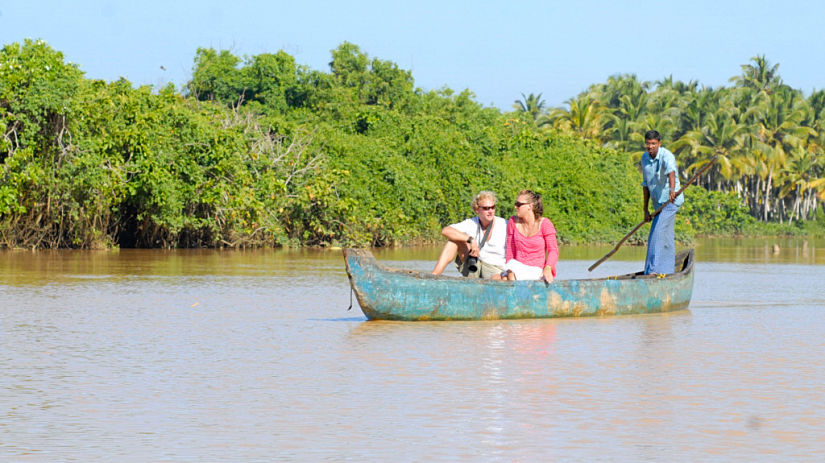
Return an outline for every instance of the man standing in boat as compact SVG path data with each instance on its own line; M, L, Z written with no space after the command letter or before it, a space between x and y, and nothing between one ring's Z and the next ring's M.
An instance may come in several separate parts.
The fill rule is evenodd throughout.
M504 269L505 260L506 222L503 218L496 216L496 207L497 199L494 193L489 191L482 191L472 200L472 207L477 216L443 228L442 235L448 240L443 249L432 274L441 275L449 263L455 259L458 270L462 275L482 278L491 278L498 277Z
M644 212L644 221L650 221L651 215L649 204L652 198L654 211L666 203L668 204L653 219L648 239L648 244L644 274L669 274L674 272L675 257L674 227L676 214L684 200L683 195L675 196L680 187L677 167L674 155L668 150L661 146L661 136L657 130L649 130L645 135L645 151L642 156L641 165L643 178Z

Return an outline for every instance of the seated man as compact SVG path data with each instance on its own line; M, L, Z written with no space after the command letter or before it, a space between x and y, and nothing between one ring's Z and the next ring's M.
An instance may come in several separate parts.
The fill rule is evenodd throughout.
M455 259L459 272L464 276L472 276L482 278L500 278L500 274L504 270L506 233L507 222L503 218L495 216L495 209L497 200L495 194L489 191L482 191L472 200L472 207L477 216L443 228L441 234L449 240L444 247L432 274L441 275L449 262ZM468 259L468 256L476 258L478 260Z

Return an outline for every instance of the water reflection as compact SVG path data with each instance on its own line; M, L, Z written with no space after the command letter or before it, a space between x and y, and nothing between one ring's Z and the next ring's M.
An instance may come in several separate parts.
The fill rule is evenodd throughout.
M397 461L731 461L815 461L824 450L825 412L821 408L825 355L823 241L780 240L775 254L772 240L699 241L694 296L689 310L667 314L581 319L462 322L366 322L357 305L347 312L350 296L340 251L226 251L0 252L0 410L0 461ZM395 266L431 270L438 248L377 250L378 260ZM610 249L564 247L559 271L570 277L589 278L586 268ZM624 273L640 266L643 248L629 248L602 265L598 271Z
M725 262L779 264L797 264L820 265L825 264L825 237L769 237L767 238L700 238L690 245L678 245L677 248L694 247L698 262ZM427 247L396 248L375 250L374 254L379 261L419 261L436 262L440 248ZM598 246L561 246L560 255L563 260L575 260L590 261L586 267L592 264L610 251L613 246L602 245ZM635 246L624 244L608 261L638 262L638 267L642 266L646 250L645 246ZM420 270L432 270L432 264L424 265Z

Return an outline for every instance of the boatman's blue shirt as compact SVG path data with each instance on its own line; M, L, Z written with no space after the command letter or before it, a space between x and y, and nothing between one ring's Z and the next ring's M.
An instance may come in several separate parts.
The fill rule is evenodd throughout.
M650 192L650 197L654 203L654 210L669 200L670 186L668 176L670 172L675 172L675 188L677 192L680 188L680 184L678 172L674 155L668 150L660 146L655 159L651 158L650 154L646 151L643 153L641 162L643 179L642 185L648 188ZM681 193L674 201L675 206L681 206L684 201L683 195Z

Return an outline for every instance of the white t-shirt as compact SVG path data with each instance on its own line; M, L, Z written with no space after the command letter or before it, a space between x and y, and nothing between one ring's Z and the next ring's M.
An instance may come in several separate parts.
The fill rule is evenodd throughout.
M494 217L493 222L493 227L487 240L484 245L480 250L479 257L481 261L504 268L505 262L505 255L506 233L507 221L500 217ZM474 238L480 246L484 233L479 222L479 218L476 216L465 220L459 223L450 225L452 227Z

